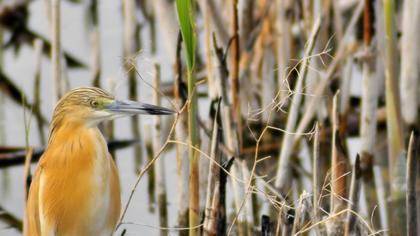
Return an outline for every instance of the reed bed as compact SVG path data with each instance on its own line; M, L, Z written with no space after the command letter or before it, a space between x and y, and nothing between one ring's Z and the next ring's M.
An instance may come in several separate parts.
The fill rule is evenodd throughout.
M413 0L342 0L338 1L244 0L205 0L145 1L123 0L120 11L123 45L121 66L126 76L128 97L135 100L142 98L141 91L151 90L154 104L169 106L178 111L174 119L154 118L152 127L136 117L130 120L131 139L121 140L113 136L114 124L104 124L111 151L133 146L136 178L127 199L123 199L123 208L116 235L141 234L143 229L128 227L127 215L138 191L148 193L150 215L158 215L155 234L206 235L417 235L420 230L420 204L416 201L420 193L420 143L419 139L420 51L417 41L420 35L416 22L420 22L420 2ZM81 69L90 71L89 84L105 87L107 75L101 71L103 59L101 40L100 14L102 1L90 0L87 6L91 64L85 65L63 49L61 43L60 0L50 0L48 5L51 28L50 40L33 33L24 18L15 17L27 13L29 3L0 4L0 30L6 50L26 44L33 48L36 56L32 99L0 68L0 111L6 113L3 96L8 98L32 116L26 116L25 131L30 132L29 119L36 120L41 145L45 144L48 121L43 113L41 59L46 50L52 63L52 100L56 101L68 89L65 70ZM25 177L30 184L31 163L38 161L44 147L32 147L28 140L22 140L22 147L10 147L0 142L0 168L6 171L12 166L23 166ZM21 231L21 219L5 209L0 201L0 222ZM153 68L145 69L139 58L145 45L149 45ZM176 166L176 173L171 176L165 158L172 158ZM169 190L167 179L175 179L176 193ZM147 190L140 189L139 184L147 174ZM0 141L8 136L1 129L5 124L0 123ZM163 70L165 63L173 66L169 71ZM3 33L8 32L12 37L8 42ZM162 62L157 55L166 55ZM146 76L150 70L154 76Z

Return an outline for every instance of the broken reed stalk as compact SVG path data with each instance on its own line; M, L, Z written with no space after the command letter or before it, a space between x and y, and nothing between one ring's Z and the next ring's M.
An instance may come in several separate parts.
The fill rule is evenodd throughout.
M385 24L385 92L386 108L388 157L391 197L390 203L392 211L390 211L390 219L393 219L393 224L390 225L391 229L391 234L398 234L405 235L405 227L400 227L406 224L406 217L404 209L405 205L405 187L402 181L405 177L404 157L403 153L405 149L403 145L404 141L403 130L401 118L400 104L399 87L397 71L398 71L398 55L396 49L396 37L395 10L394 0L384 0L384 7L383 11Z
M301 195L300 193L298 204L295 211L293 226L291 235L297 235L297 232L302 229L306 225L306 221L310 218L310 214L312 210L312 205L310 199L310 194L305 191L303 191Z
M61 0L51 0L51 46L52 44L51 51L52 71L53 89L52 104L55 104L60 99L62 91L61 54L61 31L60 8L60 4Z
M189 192L188 186L189 176L188 149L189 148L182 145L176 145L177 186L179 190L178 193L178 227L188 227L189 217L188 215L189 211L189 198L188 200ZM182 45L182 37L180 33L178 36L175 62L176 78L174 81L174 93L175 103L178 109L181 110L187 99L185 96L185 84L182 80L183 75L182 72L181 51ZM179 121L176 125L175 130L175 134L176 140L188 140L188 120L187 113L185 112L179 114ZM188 235L188 231L180 231L180 235L184 236Z
M290 184L290 167L289 163L293 145L294 139L294 135L300 136L298 134L294 134L299 111L299 109L303 94L303 83L307 73L308 68L310 61L310 56L314 47L317 36L320 28L321 20L321 16L318 16L314 24L311 35L306 46L304 57L301 62L297 81L294 90L294 94L292 99L288 117L285 130L284 136L282 141L280 154L279 163L276 176L275 187L280 190L281 195L286 195L288 191Z
M238 144L237 133L234 128L234 122L232 121L233 115L233 111L229 102L228 89L226 85L226 82L228 78L228 72L225 55L222 49L218 47L217 42L215 37L213 37L213 42L214 50L216 57L216 62L218 69L217 83L217 87L222 98L222 105L221 109L223 133L224 139L226 146L229 150L233 150L233 155L238 157L239 153ZM247 228L247 224L245 216L246 212L245 210L241 210L241 202L244 196L246 195L244 186L233 179L231 182L233 191L234 203L236 209L238 230L238 235L245 235ZM237 178L242 179L242 174L243 174L241 166L236 162L234 162L231 168L231 174ZM252 212L248 213L252 215Z
M338 99L340 91L337 91L333 98L332 117L332 136L331 169L331 181L330 179L331 194L330 213L333 214L342 211L346 206L345 199L347 198L346 191L346 164L345 155L340 136L339 127L339 116ZM343 216L338 216L329 222L328 235L341 235L344 233Z
M217 163L221 165L221 154L219 149L218 151L218 142L220 138L219 125L219 120L220 102L220 98L217 103L217 107L215 111L214 117L213 128L211 139L210 152L209 156L213 159L210 161L208 174L207 189L205 208L205 217L203 225L203 230L204 235L216 235L217 231L216 214L217 216L219 208L212 208L212 203L217 200L214 200L220 197L219 195L220 193L217 188L220 184L220 169Z
M418 150L420 142L419 141L418 134L413 131L410 136L409 144L407 154L407 172L406 176L407 184L406 203L407 215L407 236L414 236L418 235L417 232L417 226L418 228L417 221L418 216L417 213L417 207L416 182L416 175L418 175L417 170L418 154Z
M418 122L418 108L419 104L418 85L419 87L418 76L420 73L420 59L419 52L420 48L417 41L420 36L420 30L417 24L412 22L420 22L420 2L415 0L407 0L403 2L402 21L401 52L401 63L400 78L401 104L405 104L401 108L402 116L405 122L406 123L412 126Z
M129 88L129 100L138 100L137 85L136 74L135 70L136 62L136 54L140 47L138 37L138 24L136 19L135 10L135 4L136 4L134 0L123 0L123 10L124 38L123 42L124 52L124 68L126 72L128 77ZM132 133L134 138L139 140L139 145L136 145L134 150L135 158L136 163L134 167L137 173L141 168L143 156L141 145L142 142L140 122L140 117L136 116L131 116L131 127Z
M164 228L168 227L168 221L167 198L166 188L165 171L165 167L164 158L159 158L155 163L155 168L157 189L157 198L159 213L160 227ZM154 125L153 148L153 152L154 154L158 153L162 145L161 128L162 124L161 120L162 120L161 116L154 116ZM154 69L153 98L153 103L158 106L162 105L161 104L160 92L160 67L158 64L154 64ZM162 228L159 235L168 235L168 231Z
M194 236L199 234L199 227L196 227L200 224L199 213L200 212L199 205L199 168L198 153L195 149L200 147L199 129L197 119L198 112L197 99L197 94L195 80L195 68L196 38L194 13L195 9L193 2L189 0L177 0L176 4L181 32L183 40L187 64L187 77L188 81L187 85L188 95L188 121L189 147L190 176L189 187L189 235Z
M41 141L41 145L45 147L46 141L45 134L43 126L42 117L38 114L41 114L41 74L42 56L42 52L43 44L42 40L36 39L34 42L34 52L36 60L35 63L35 75L34 84L33 89L34 87L34 93L33 112L36 118L37 123L37 127L39 134L39 140Z
M359 198L361 189L362 179L361 181L362 173L361 164L359 155L357 155L352 170L352 176L350 186L349 199L347 209L348 207L347 219L345 224L345 228L344 235L347 236L352 234L352 233L356 235L360 235L360 232L356 231L357 227L357 223L356 219L357 219L356 213L358 212Z

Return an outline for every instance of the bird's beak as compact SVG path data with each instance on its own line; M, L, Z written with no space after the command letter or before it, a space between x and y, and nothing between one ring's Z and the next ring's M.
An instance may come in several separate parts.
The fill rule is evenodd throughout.
M124 101L120 100L114 100L113 102L105 106L105 109L109 111L117 114L128 115L144 114L155 115L170 115L176 113L175 111L167 108L139 102L127 100Z

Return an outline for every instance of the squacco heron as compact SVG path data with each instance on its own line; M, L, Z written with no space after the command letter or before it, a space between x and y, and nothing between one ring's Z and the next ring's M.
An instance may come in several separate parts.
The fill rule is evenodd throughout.
M30 187L27 204L24 229L24 234L30 236L68 235L74 236L95 235L112 235L120 215L120 189L118 173L115 164L108 151L106 141L97 127L100 122L124 116L139 114L164 115L175 113L172 110L156 106L133 101L125 101L117 100L110 94L101 89L85 87L71 90L56 104L50 128L50 133L47 147L39 162Z

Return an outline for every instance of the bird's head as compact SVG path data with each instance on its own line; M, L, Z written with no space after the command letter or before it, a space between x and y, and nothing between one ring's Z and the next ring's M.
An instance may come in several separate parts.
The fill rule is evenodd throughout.
M83 87L81 88L73 89L63 96L57 104L53 116L53 124L64 120L67 122L82 123L91 126L95 126L103 121L110 120L120 117L129 116L138 114L159 115L169 115L175 113L175 111L166 108L130 100L117 100L109 93L99 88L93 87Z

